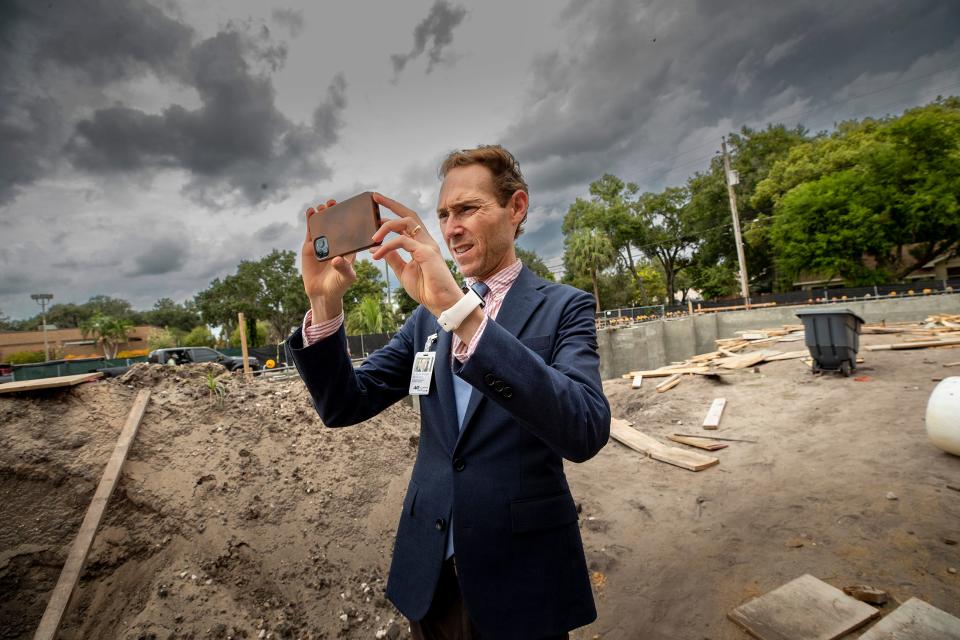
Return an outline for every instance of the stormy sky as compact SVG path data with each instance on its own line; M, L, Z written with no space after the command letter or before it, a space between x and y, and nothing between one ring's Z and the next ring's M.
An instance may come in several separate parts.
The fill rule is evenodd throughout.
M891 113L960 91L960 4L941 0L880 0L751 2L675 1L524 1L413 0L401 3L220 0L201 3L166 0L3 0L0 14L0 311L17 319L37 312L29 293L51 292L55 302L83 302L97 293L120 297L145 310L161 296L183 301L235 268L240 259L258 259L275 248L297 249L302 239L302 212L309 204L374 188L418 210L436 234L437 163L450 149L500 142L516 154L531 186L531 215L521 243L557 267L563 247L559 226L566 208L606 171L652 190L682 183L718 151L721 136L744 125L802 124L815 131L830 129L838 120Z

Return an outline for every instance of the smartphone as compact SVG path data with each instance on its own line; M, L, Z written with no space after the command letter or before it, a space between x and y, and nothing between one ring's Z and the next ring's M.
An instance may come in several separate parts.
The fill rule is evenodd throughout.
M379 205L374 201L372 192L364 192L334 205L310 216L308 226L316 258L321 261L363 250L381 244L373 242L371 238L381 225L381 221Z

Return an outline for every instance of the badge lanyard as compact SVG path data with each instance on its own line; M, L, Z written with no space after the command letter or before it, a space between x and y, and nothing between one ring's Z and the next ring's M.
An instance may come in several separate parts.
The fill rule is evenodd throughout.
M437 332L427 337L423 351L416 353L414 358L409 389L409 395L428 395L430 390L432 375L435 363L436 353L432 348L438 337Z

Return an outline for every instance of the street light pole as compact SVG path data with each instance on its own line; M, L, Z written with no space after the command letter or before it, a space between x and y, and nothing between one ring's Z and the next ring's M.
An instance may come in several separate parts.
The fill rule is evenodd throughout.
M46 304L53 298L53 294L45 293L38 293L34 294L31 294L31 298L41 306L42 313L43 331L44 341L45 361L50 361L47 335L47 324L45 314L46 308Z

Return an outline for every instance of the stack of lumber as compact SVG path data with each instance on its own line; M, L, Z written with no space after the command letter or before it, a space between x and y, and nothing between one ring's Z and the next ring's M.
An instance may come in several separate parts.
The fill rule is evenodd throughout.
M862 332L876 334L904 334L902 342L866 346L866 350L874 351L879 350L895 350L960 346L960 315L935 315L929 317L922 323L898 323L875 325L865 325Z

